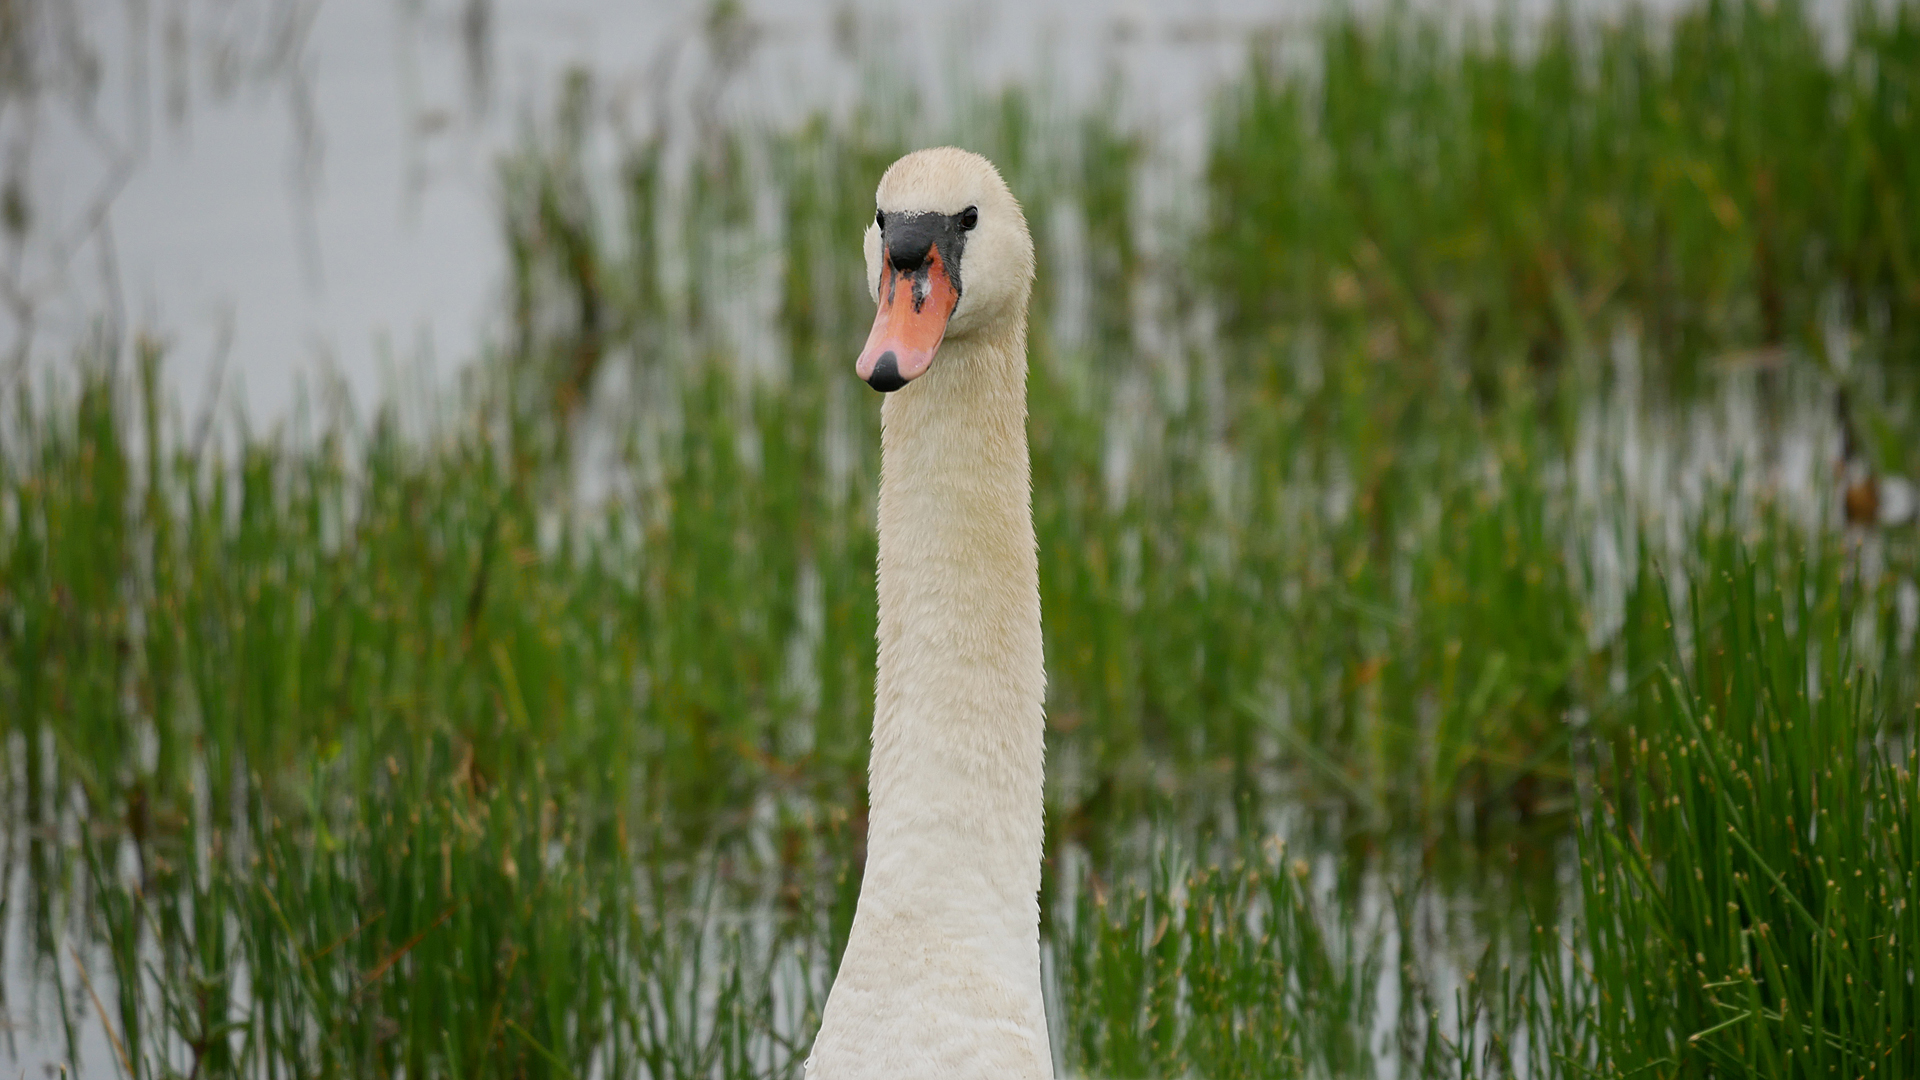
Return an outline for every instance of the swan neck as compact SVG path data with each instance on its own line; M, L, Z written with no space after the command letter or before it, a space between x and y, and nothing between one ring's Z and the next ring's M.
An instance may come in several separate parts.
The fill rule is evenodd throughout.
M1024 327L996 339L947 341L928 372L889 397L882 409L882 475L878 517L878 658L866 861L857 908L808 1072L816 1080L878 1080L917 1075L952 1080L1050 1080L1053 1068L1041 981L1038 910L1043 834L1044 672L1025 416Z
M958 872L976 876L981 891L965 898L1009 932L1034 937L1042 837L1044 673L1026 429L1024 327L1018 334L949 343L928 375L893 396L883 408L883 453L879 524L879 654L870 788L869 853L862 903L921 893Z

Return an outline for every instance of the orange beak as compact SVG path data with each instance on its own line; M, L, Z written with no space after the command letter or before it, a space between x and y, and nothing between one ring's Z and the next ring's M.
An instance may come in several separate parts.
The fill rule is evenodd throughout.
M947 272L938 246L930 246L926 260L916 269L905 274L888 259L883 259L883 274L879 289L878 312L867 342L856 363L856 375L881 392L892 392L929 369L959 298Z

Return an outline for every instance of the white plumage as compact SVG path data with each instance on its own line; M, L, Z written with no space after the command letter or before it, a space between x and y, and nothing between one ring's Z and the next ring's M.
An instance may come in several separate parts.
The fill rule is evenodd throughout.
M884 401L879 529L879 640L867 862L849 943L830 993L807 1069L809 1080L1025 1080L1053 1075L1040 978L1037 899L1043 838L1044 674L1026 427L1026 321L1033 274L1032 243L1020 208L992 163L965 151L943 148L912 153L888 168L876 200L883 215L978 215L959 249L960 295L930 368ZM887 268L884 231L870 225L865 242L870 290L878 291Z

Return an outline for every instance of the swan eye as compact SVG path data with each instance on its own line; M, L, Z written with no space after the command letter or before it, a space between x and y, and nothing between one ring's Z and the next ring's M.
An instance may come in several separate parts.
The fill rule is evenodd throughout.
M976 207L969 206L959 216L959 223L962 229L970 231L977 227L979 215Z
M884 229L884 211L878 210L877 208L875 218L875 226Z

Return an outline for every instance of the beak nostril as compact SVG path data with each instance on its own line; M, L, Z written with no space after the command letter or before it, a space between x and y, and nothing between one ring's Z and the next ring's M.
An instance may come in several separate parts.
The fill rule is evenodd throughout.
M888 248L888 260L894 268L903 273L913 273L918 271L926 261L930 245L920 244L895 244Z

